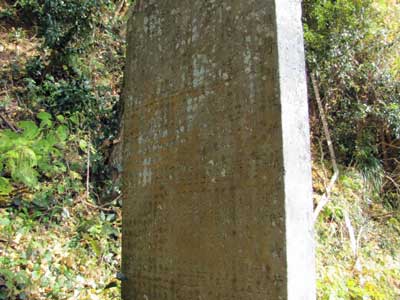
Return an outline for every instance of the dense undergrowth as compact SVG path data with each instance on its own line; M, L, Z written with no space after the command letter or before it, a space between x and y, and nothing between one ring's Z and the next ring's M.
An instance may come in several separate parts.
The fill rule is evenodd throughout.
M120 212L115 209L113 214L105 213L84 202L79 202L75 199L75 204L62 207L61 211L50 212L24 208L2 210L0 214L1 245L0 272L0 299L89 299L93 300L102 299L120 299L118 285L115 275L119 267L120 257Z
M399 207L400 185L399 145L400 141L400 34L400 6L397 1L353 0L305 0L303 4L304 10L305 34L308 74L314 74L321 97L321 104L326 114L338 162L347 166L355 166L374 185L385 202L394 208ZM313 144L317 146L326 139L320 121L316 98L310 87L311 100L310 104Z
M119 190L120 162L120 100L124 52L124 25L128 12L129 1L81 0L8 0L0 3L0 300L34 299L89 299L93 300L120 299L120 282L116 279L120 262L121 195ZM335 300L344 299L400 299L400 236L398 156L399 152L400 104L398 96L399 60L397 55L399 6L393 1L307 0L304 4L308 71L315 74L340 167L339 178L330 194L330 199L316 221L319 299ZM313 173L315 204L319 202L332 175L329 157L314 95L310 88L310 103L314 161Z
M341 175L331 194L331 199L319 217L316 223L317 263L318 278L317 282L318 294L318 299L330 300L337 299L366 299L383 300L390 299L397 300L400 296L400 213L387 208L359 171L353 168L340 168ZM318 202L326 187L332 174L327 169L323 162L314 162L313 173L315 203Z
M0 1L0 237L0 299L119 299L119 283L116 278L120 262L121 223L119 181L120 166L119 151L120 144L119 135L119 99L123 65L124 47L123 33L128 3L98 0L86 1L29 1Z
M309 79L310 115L314 153L314 185L315 203L321 203L321 194L328 195L329 201L322 211L316 223L318 274L318 294L320 299L400 299L400 219L399 166L400 86L400 42L399 3L394 1L305 0L303 4L307 63ZM335 170L335 164L339 164L338 180L330 192L330 178L334 178L331 170ZM321 126L325 114L328 132ZM333 146L328 152L329 142ZM327 159L329 164L325 167Z

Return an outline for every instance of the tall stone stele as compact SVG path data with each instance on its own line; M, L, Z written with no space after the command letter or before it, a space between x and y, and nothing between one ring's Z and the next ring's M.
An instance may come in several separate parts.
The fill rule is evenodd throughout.
M124 98L124 179L122 271L127 279L123 284L123 300L315 300L315 282L313 236L311 217L312 201L308 117L300 0L147 0L138 3L128 25L128 43Z

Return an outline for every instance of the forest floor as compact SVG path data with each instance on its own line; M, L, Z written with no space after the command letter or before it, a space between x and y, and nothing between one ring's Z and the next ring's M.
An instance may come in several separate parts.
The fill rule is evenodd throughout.
M315 234L317 245L317 269L318 275L317 284L319 299L391 299L396 300L400 299L400 213L384 204L372 191L359 172L350 168L341 168L339 179L330 196L330 200L321 213L315 225ZM331 174L323 163L314 161L313 174L314 202L318 202L328 185Z
M120 299L120 283L115 277L119 270L121 241L121 212L118 206L110 208L88 199L79 184L75 189L72 198L58 203L56 199L47 207L35 202L47 187L48 191L64 189L68 184L68 179L64 177L57 180L48 177L41 185L40 190L16 184L11 195L5 195L0 187L0 300L88 299L93 300L108 299ZM14 27L13 23L1 22L0 27L0 132L6 131L19 132L18 121L36 118L19 96L26 87L23 75L26 62L36 55L40 42L30 28ZM76 153L77 161L85 168L85 157L81 157ZM79 174L71 173L79 182ZM0 152L0 172L3 159ZM0 148L4 142L0 140Z

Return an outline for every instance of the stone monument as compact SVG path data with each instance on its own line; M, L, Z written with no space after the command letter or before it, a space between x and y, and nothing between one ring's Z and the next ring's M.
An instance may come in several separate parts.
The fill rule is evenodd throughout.
M122 292L124 300L315 300L315 282L312 220L312 201L308 119L300 0L150 0L138 3L128 25L128 42L124 97L124 133L123 272L126 277Z

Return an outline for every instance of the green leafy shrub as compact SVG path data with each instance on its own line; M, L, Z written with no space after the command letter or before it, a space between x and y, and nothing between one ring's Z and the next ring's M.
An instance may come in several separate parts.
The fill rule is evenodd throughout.
M399 26L400 8L398 4L381 4L385 1L333 0L308 0L303 2L304 10L305 34L308 70L316 75L330 126L335 146L340 163L357 166L378 191L386 193L391 192L398 192L399 165L396 159L399 155L400 131L399 97L400 87L400 70L397 57L400 41L395 33ZM318 124L312 124L314 139L320 139L323 135ZM316 114L316 103L311 99L311 113ZM317 115L311 120L318 120ZM387 180L389 176L392 180Z
M120 234L121 217L118 186L110 176L108 162L114 140L118 138L119 120L119 92L124 54L123 38L120 32L123 20L116 13L117 4L124 4L126 9L127 2L101 1L85 1L9 0L7 4L7 22L15 25L8 36L16 43L34 41L35 49L24 57L17 65L9 68L13 71L11 84L17 88L8 94L10 101L0 104L11 121L11 130L0 129L0 158L1 162L0 182L0 299L120 299L119 290L114 277L119 268Z
M62 161L63 155L62 151L68 138L69 130L67 126L63 124L56 125L53 121L51 115L42 111L36 117L41 121L38 127L34 121L20 121L18 125L22 132L15 132L9 129L0 131L0 169L1 173L0 182L0 193L6 195L12 193L12 182L23 184L30 188L37 188L39 177L45 177L50 178L66 171L66 166Z
M73 0L69 1L55 0L21 0L14 3L16 16L30 16L36 27L35 31L42 42L36 55L28 60L19 78L23 78L24 88L20 96L26 106L35 113L43 109L55 116L61 114L68 118L79 116L79 122L71 127L76 132L79 140L84 135L86 140L90 131L91 137L89 144L93 144L90 162L90 178L95 182L93 190L101 194L114 193L115 189L110 176L114 169L107 165L114 139L118 139L120 124L119 120L120 112L119 97L118 92L120 85L124 55L122 37L118 32L121 25L121 20L115 17L113 11L116 7L116 3L108 0ZM7 183L4 179L0 184L7 189ZM99 49L103 49L99 55L91 55Z
M400 292L400 276L398 250L400 243L399 233L400 227L399 217L395 212L386 210L381 202L373 201L379 196L373 193L367 188L365 180L360 172L353 168L341 169L341 175L331 194L331 198L315 224L317 247L317 283L318 299L325 300L352 300L365 299L378 300L395 299ZM330 179L320 176L314 176L314 187ZM314 164L314 172L324 173L323 167ZM355 241L350 239L350 232L354 233ZM320 198L316 192L315 197Z
M25 291L24 291L29 284L29 279L25 271L20 271L16 273L12 272L7 269L0 269L0 281L4 281L4 286L0 284L0 300L8 300L11 295L18 295L18 299L28 299ZM1 266L1 260L0 263Z
M49 49L53 52L50 56L54 59L53 66L62 64L72 55L81 53L90 41L90 36L96 23L99 19L100 15L108 0L71 0L67 1L59 0L17 0L14 4L15 14L23 20L26 19L37 26L38 35L44 39L43 46Z

